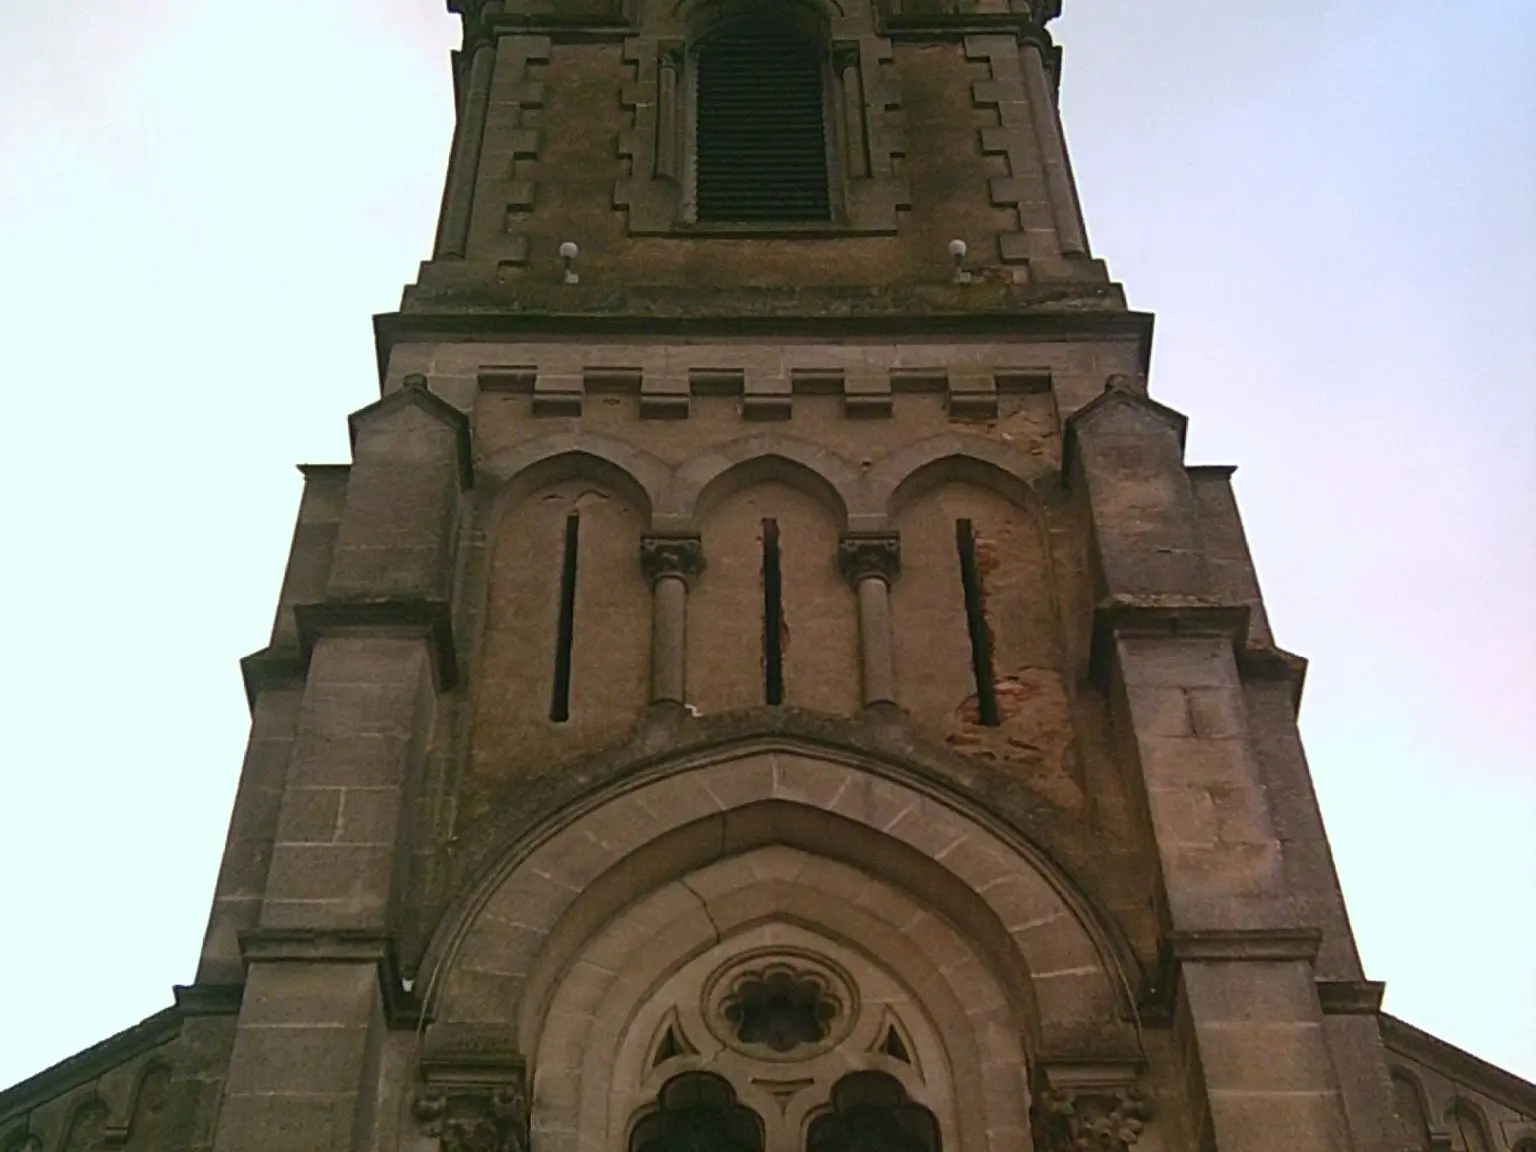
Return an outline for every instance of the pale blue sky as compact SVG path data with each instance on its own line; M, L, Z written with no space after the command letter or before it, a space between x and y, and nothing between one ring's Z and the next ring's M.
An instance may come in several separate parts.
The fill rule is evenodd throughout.
M347 458L345 415L376 396L369 316L392 308L430 244L451 120L447 56L455 29L433 0L101 0L88 6L9 3L0 6L0 352L9 411L0 427L0 593L9 607L0 684L6 750L0 784L0 986L8 992L0 1087L153 1013L192 975L248 724L236 660L265 642L299 490L293 463ZM1153 392L1191 416L1190 461L1241 465L1236 484L1280 643L1311 659L1302 725L1367 970L1388 983L1389 1010L1532 1079L1536 1063L1536 235L1536 5L1527 0L1066 0L1064 110L1094 243L1137 307L1158 312Z

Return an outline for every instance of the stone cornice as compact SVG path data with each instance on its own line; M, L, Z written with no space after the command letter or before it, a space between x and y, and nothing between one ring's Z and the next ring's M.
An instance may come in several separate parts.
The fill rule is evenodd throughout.
M0 1092L0 1127L37 1106L89 1082L135 1058L167 1044L179 1034L184 1013L176 1007L170 1007Z
M980 33L1014 32L1047 48L1054 48L1046 25L1061 15L1062 0L1012 0L1002 12L965 11L967 7L974 9L975 5L964 0L951 0L949 12L936 10L946 6L929 3L915 5L922 11L904 12L904 0L879 0L877 11L881 34L894 38L943 38Z
M257 698L262 691L273 688L302 686L307 664L307 656L296 648L280 648L268 647L240 659L240 666L248 707L254 708Z
M1422 1030L1391 1014L1383 1013L1379 1016L1382 1039L1390 1054L1435 1071L1460 1084L1466 1085L1527 1116L1536 1117L1536 1085Z
M746 338L835 338L946 339L1030 338L1054 340L1093 340L1117 336L1135 341L1143 372L1149 362L1154 318L1150 314L1113 309L1073 310L980 310L969 312L913 310L909 313L805 314L803 304L799 312L698 315L659 315L615 310L586 313L513 312L504 302L482 308L458 310L413 310L375 315L374 324L379 378L384 379L391 350L398 344L425 342L469 343L583 339L598 336L641 336L648 340L710 336Z
M1133 597L1123 596L1105 597L1095 605L1090 656L1090 674L1096 683L1106 687L1110 682L1117 638L1125 636L1148 637L1219 637L1229 639L1237 655L1247 648L1251 609L1248 605L1227 603L1207 597L1158 595Z
M191 985L177 985L173 987L176 1009L183 1017L224 1016L237 1015L243 1000L244 984L200 984L196 983Z
M241 932L239 939L242 957L247 964L292 962L311 963L383 963L391 952L388 934L367 930L343 930L262 928Z
M1305 658L1278 647L1244 647L1238 651L1238 663L1240 672L1244 680L1276 680L1289 682L1291 686L1293 710L1299 711L1309 663Z
M1379 1013L1385 990L1385 984L1380 982L1361 980L1357 981L1317 981L1317 992L1324 1015L1375 1015Z
M1175 962L1208 962L1311 961L1315 959L1322 940L1322 931L1312 928L1281 927L1269 929L1223 929L1172 931L1167 934L1166 945L1168 956Z
M392 598L375 600L342 600L296 605L294 610L299 636L301 657L306 667L317 640L323 637L347 635L421 637L429 641L435 656L434 666L439 688L446 691L456 687L458 680L458 663L449 605L440 601Z
M391 1029L416 1029L422 1020L422 1005L402 977L393 934L368 930L296 929L255 929L240 933L241 958L247 963L372 964L377 967L380 990L387 1024Z

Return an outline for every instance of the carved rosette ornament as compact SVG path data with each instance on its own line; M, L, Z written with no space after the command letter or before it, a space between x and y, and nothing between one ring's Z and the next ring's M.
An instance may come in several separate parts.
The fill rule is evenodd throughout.
M665 576L674 576L687 580L701 572L704 565L701 539L695 535L645 535L641 541L641 561L644 572L653 581Z
M512 1084L483 1088L428 1089L417 1096L412 1108L413 1115L427 1135L439 1137L441 1152L529 1152L529 1127L526 1101L521 1090Z
M846 535L839 542L839 566L845 578L856 588L861 581L870 578L879 578L890 584L900 570L900 538L893 534Z
M1032 1109L1037 1152L1128 1152L1136 1143L1150 1115L1150 1108L1143 1094L1137 1088L1095 1088L1081 1091L1045 1089L1038 1093Z

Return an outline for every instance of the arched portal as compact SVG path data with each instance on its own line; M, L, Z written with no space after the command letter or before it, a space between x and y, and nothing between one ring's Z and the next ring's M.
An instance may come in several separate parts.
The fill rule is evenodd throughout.
M901 1088L892 1113L905 1131L931 1115L941 1149L987 1152L1026 1145L1030 1061L1135 1059L1125 986L1109 935L1067 878L1037 849L897 766L849 754L755 747L718 751L712 759L658 765L616 784L512 851L490 870L426 960L436 1021L504 1030L530 1062L533 1130L542 1152L598 1152L632 1146L636 1132L662 1132L666 1085L682 1074L709 1074L729 1084L733 1104L762 1119L766 1152L802 1150L814 1122L839 1110L833 1089L852 1073L878 1074ZM836 1144L849 1129L847 1121L823 1120L819 1138Z
M945 1148L999 1149L1025 1132L1025 1060L1014 1007L977 948L909 894L846 864L780 844L752 849L689 872L636 902L594 935L565 968L533 1040L534 1132L544 1147L592 1152L625 1146L626 1135L653 1113L672 1080L682 1073L709 1073L727 1081L739 1102L763 1119L766 1152L798 1152L816 1119L833 1106L836 1086L852 1072L878 1074L898 1086L911 1105L933 1116Z

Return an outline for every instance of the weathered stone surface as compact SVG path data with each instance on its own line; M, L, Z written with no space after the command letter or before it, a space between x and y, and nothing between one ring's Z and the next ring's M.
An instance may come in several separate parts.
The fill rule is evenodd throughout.
M1226 470L1185 462L1183 417L1146 396L1151 327L1090 255L1055 108L1059 53L1044 28L1059 5L1031 0L882 0L873 4L453 0L466 25L456 76L458 122L436 248L398 313L376 319L383 399L353 415L351 464L310 468L269 647L243 661L253 727L197 978L168 1011L0 1097L0 1152L387 1152L647 1152L682 1112L708 1114L718 1144L790 1152L852 1115L924 1152L1466 1149L1509 1152L1536 1138L1536 1089L1380 1014L1381 989L1361 971L1295 725L1303 661L1275 648ZM825 61L828 220L697 223L694 56L707 34L742 17L789 20ZM816 993L758 1000L744 1029L741 981Z

